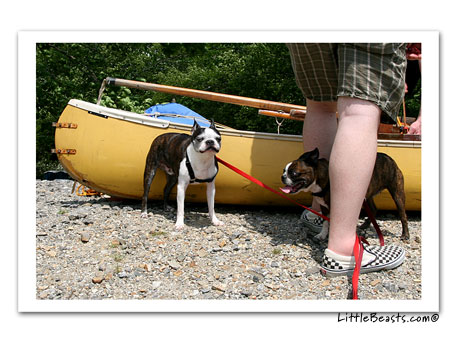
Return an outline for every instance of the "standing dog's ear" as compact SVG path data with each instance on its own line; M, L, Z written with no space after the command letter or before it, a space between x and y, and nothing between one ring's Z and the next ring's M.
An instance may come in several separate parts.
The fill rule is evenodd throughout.
M315 161L318 161L319 157L319 150L320 149L316 148L312 151L311 152L310 158Z
M315 148L314 150L307 152L306 152L298 158L300 159L298 160L302 160L310 164L315 165L318 163L319 156L319 152L318 148Z
M196 131L201 128L197 121L194 118L194 122L191 132L192 134Z

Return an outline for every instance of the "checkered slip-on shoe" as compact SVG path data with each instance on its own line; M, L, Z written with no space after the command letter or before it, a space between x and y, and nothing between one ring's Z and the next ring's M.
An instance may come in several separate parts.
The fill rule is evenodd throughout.
M400 247L392 245L388 246L375 246L363 244L362 246L364 250L362 260L360 273L377 272L375 271L393 269L402 264L405 258L405 250ZM352 275L355 266L355 258L352 256L344 256L337 254L326 248L321 267L321 273L327 276Z
M311 229L315 232L321 232L323 224L325 220L319 216L307 210L304 210L301 216L301 219L305 226Z

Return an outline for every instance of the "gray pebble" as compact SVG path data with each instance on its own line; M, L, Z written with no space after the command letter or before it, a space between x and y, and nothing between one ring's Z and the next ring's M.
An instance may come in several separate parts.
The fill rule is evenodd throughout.
M162 283L161 281L153 281L151 285L152 289L156 289L160 287Z
M90 234L87 232L83 232L80 234L80 238L83 243L85 243L89 242L90 238Z
M185 260L186 256L184 254L180 254L182 255L177 256L177 261L179 262L183 262Z
M127 278L129 275L124 271L119 273L118 274L117 276L122 279L125 278Z
M387 289L388 291L392 292L396 292L398 288L395 284L386 282L384 284L383 282L383 287Z
M306 276L319 273L320 272L320 268L317 266L313 266L309 268L307 268L304 272L304 273Z
M252 290L246 289L244 289L240 291L240 294L246 297L248 297L252 295L253 294Z
M171 261L168 263L171 268L176 270L180 268L180 264L175 261Z

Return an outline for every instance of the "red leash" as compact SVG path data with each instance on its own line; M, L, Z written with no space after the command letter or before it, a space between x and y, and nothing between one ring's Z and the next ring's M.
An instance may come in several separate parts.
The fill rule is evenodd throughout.
M380 243L380 246L384 246L384 238L380 228L376 221L375 217L369 207L366 200L364 200L363 204L366 212L378 235Z
M319 216L325 220L329 221L331 220L327 217L318 212L299 203L279 192L273 189L265 184L259 180L246 173L225 161L216 156L217 161L249 180L258 185L270 191L291 202L315 214Z
M225 161L216 156L217 161L242 176L254 183L268 190L293 203L319 216L325 220L329 221L331 220L327 217L293 200L281 193L264 184L264 183L239 169ZM358 299L358 283L361 266L363 251L362 241L368 244L366 240L362 237L356 236L355 244L353 250L353 254L355 257L356 263L352 278L353 297L354 301ZM364 202L364 207L373 225L376 230L379 237L380 245L383 246L384 244L384 240L383 235L365 199Z
M353 254L355 258L356 265L352 276L352 290L353 300L358 300L358 284L360 271L361 267L363 252L363 248L362 243L359 236L357 234L353 250Z

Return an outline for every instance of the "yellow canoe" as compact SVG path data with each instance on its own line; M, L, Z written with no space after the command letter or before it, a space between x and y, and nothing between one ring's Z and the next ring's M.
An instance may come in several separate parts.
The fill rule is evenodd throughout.
M62 166L76 181L97 191L116 197L135 199L140 199L143 192L143 175L146 156L152 141L156 136L168 132L190 133L191 126L167 121L130 112L109 108L78 100L70 100L56 124L55 143L55 150ZM277 189L282 186L280 178L285 165L303 152L301 136L243 131L223 127L219 129L222 136L222 149L218 156L271 187ZM405 175L406 210L421 210L421 141L412 141L378 140L378 150L391 156L397 163ZM249 181L222 165L216 180L216 202L224 204L290 206L291 203ZM205 184L191 184L187 190L186 201L195 202L205 202ZM160 171L153 182L149 195L150 199L161 199L166 176ZM376 197L376 204L381 209L396 209L388 192L384 191ZM301 193L294 196L294 200L309 204L311 199L309 195Z

